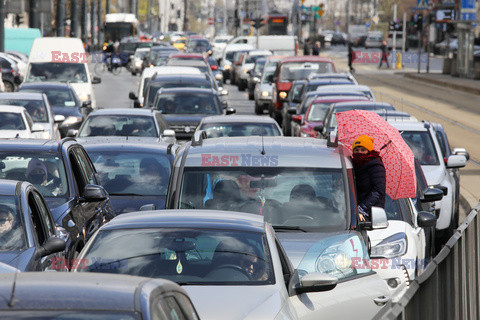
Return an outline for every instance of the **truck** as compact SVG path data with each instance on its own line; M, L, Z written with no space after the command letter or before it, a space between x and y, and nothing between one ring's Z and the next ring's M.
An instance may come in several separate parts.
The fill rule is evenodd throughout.
M114 42L119 41L123 38L128 37L132 37L137 35L139 30L139 22L134 14L126 13L111 13L105 15L105 38L107 41L109 40Z
M269 50L275 55L294 56L298 54L298 41L296 36L288 35L260 35L258 41L258 48L257 45L257 36L243 36L237 37L231 40L229 44L248 44L259 50Z

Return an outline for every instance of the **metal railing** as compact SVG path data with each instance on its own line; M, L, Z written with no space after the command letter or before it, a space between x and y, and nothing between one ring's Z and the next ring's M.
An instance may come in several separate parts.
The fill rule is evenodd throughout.
M413 281L401 299L395 303L390 302L383 308L379 312L373 319L412 319L433 320L442 319L449 320L453 319L464 320L470 319L475 320L480 319L480 218L478 214L480 207L480 202L470 213L439 253L426 268L424 272Z

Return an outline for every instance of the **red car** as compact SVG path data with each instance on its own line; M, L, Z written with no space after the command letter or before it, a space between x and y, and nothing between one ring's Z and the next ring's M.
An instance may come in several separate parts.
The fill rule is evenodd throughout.
M195 60L202 61L206 63L208 63L204 54L196 53L180 53L176 54L172 54L169 59L170 60Z
M292 116L292 121L296 123L296 126L292 130L295 136L306 137L318 137L318 132L314 130L315 127L323 124L324 118L328 109L331 104L340 102L361 101L371 101L365 97L332 96L327 96L325 97L318 98L311 103L306 112L305 115L298 114Z
M274 109L273 116L278 123L281 124L283 116L281 112L284 103L290 90L293 81L298 80L307 79L311 73L336 73L333 61L328 58L316 56L294 56L282 59L279 63L275 73L272 78L273 87L272 90L272 101Z

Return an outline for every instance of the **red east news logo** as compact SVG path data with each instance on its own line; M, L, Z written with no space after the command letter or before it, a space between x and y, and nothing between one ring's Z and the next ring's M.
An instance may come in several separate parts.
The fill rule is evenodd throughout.
M83 53L77 52L70 53L59 51L51 51L52 57L52 61L50 62L59 63L87 63L88 61L88 55L87 53Z

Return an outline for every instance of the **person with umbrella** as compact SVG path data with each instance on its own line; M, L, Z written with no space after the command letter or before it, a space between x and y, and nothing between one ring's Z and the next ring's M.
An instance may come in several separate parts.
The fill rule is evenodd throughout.
M352 154L357 191L357 201L360 221L365 221L368 217L372 207L385 207L386 185L386 170L379 152L375 151L373 145L374 139L366 135L361 135L353 142L352 146L353 156Z

